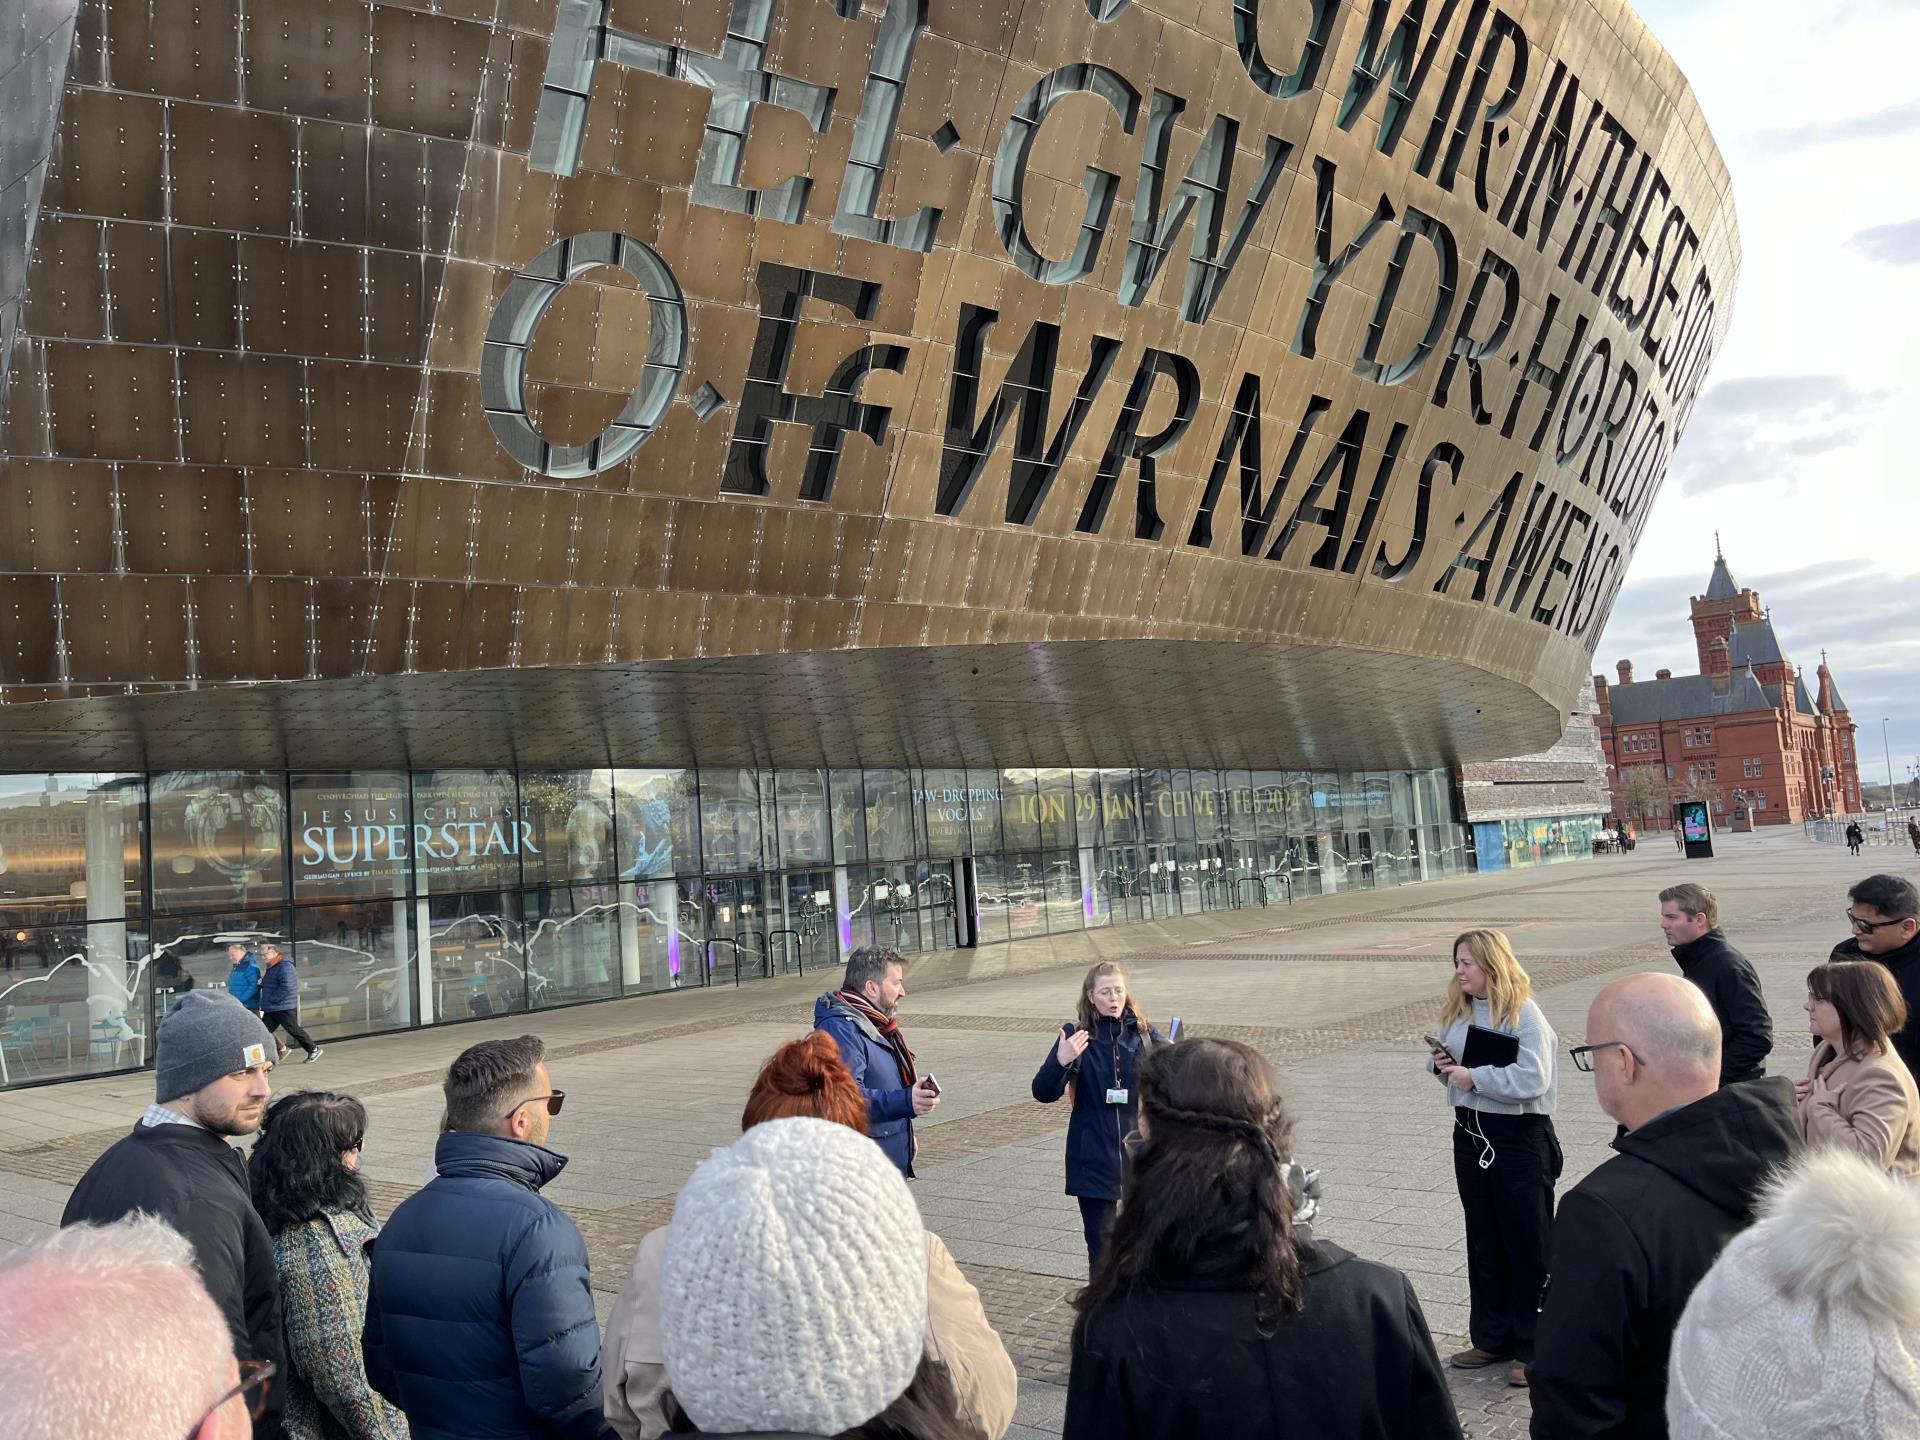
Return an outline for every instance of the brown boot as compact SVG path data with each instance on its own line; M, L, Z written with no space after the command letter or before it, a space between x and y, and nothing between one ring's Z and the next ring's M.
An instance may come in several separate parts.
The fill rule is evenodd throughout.
M1452 1367L1471 1370L1485 1368L1509 1360L1509 1356L1474 1347L1451 1355L1448 1362Z
M1516 1360L1509 1365L1507 1377L1507 1382L1510 1387L1519 1388L1529 1388L1530 1384L1527 1365L1523 1362Z

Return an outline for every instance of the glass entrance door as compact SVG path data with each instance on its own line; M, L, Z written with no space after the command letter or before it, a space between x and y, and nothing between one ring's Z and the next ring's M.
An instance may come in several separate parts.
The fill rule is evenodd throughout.
M784 914L776 918L767 935L773 972L786 974L790 968L827 970L839 964L832 872L826 870L788 871L780 877L780 892L784 901Z
M731 983L736 977L743 980L765 975L767 920L765 916L761 877L753 875L708 877L703 890L703 950L715 981L723 975Z

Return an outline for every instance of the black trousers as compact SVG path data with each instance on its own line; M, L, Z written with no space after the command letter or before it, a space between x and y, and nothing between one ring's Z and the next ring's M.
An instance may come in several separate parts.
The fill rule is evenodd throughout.
M310 1036L298 1023L297 1011L290 1010L264 1012L262 1019L270 1034L276 1029L283 1029L307 1054L312 1054L316 1047Z
M1093 1271L1100 1257L1106 1231L1110 1226L1117 1211L1117 1201L1079 1197L1078 1202L1083 1220L1083 1230L1088 1251L1089 1275Z
M1554 1184L1561 1167L1560 1152L1550 1116L1489 1114L1458 1108L1453 1133L1455 1174L1465 1219L1470 1293L1470 1337L1475 1348L1531 1362L1540 1299L1548 1274Z

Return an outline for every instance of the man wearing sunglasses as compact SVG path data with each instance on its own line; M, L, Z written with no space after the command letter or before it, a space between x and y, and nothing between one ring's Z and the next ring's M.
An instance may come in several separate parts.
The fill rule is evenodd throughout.
M1893 1047L1911 1072L1920 1064L1920 892L1911 881L1899 876L1884 874L1868 877L1851 888L1845 917L1853 934L1834 948L1831 960L1871 960L1886 965L1907 1003L1908 1017L1905 1027L1892 1037Z
M566 1095L553 1084L538 1036L475 1044L454 1060L445 1080L446 1113L435 1153L436 1178L398 1207L374 1246L362 1352L371 1386L405 1412L413 1440L469 1440L476 1436L555 1440L614 1440L602 1417L600 1334L590 1290L588 1252L574 1221L539 1191L561 1173L568 1160L545 1145Z

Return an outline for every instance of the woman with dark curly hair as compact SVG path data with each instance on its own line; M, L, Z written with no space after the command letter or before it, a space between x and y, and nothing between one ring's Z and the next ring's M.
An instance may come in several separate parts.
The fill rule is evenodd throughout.
M1198 1037L1155 1049L1140 1063L1139 1125L1123 1200L1091 1282L1078 1297L1063 1440L1184 1440L1199 1435L1328 1435L1350 1440L1458 1440L1461 1430L1422 1311L1404 1274L1296 1233L1284 1166L1291 1151L1291 1124L1260 1054L1234 1041Z
M253 1203L272 1238L283 1309L287 1358L285 1432L290 1440L405 1440L410 1432L404 1415L370 1388L360 1344L367 1303L369 1267L367 1249L379 1232L358 1166L367 1125L366 1109L353 1097L310 1091L287 1095L269 1107L248 1164Z

